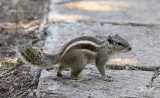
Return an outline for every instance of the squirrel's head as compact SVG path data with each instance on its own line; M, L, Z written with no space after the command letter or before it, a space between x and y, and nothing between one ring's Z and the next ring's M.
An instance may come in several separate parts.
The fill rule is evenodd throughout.
M131 51L132 48L128 42L117 34L114 36L108 36L107 40L108 44L108 48L114 52L120 52L124 53L130 51Z

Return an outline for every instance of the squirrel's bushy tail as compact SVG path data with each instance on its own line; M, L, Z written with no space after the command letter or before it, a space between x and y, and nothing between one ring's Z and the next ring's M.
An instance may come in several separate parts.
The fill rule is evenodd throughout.
M17 53L18 55L23 61L24 62L30 65L37 66L41 68L52 68L54 64L57 64L59 62L60 58L59 54L57 54L53 55L44 53L34 48L31 43L29 43L27 44L21 45L17 47Z

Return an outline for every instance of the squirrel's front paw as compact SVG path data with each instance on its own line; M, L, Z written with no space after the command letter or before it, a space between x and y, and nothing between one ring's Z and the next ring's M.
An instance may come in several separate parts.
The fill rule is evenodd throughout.
M114 80L112 78L104 77L103 80L108 82L112 82Z
M108 74L107 76L108 78L112 78L112 76Z

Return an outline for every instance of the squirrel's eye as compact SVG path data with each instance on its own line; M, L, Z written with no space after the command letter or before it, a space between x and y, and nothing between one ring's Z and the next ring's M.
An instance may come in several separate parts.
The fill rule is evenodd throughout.
M122 45L122 43L120 42L118 42L118 45Z

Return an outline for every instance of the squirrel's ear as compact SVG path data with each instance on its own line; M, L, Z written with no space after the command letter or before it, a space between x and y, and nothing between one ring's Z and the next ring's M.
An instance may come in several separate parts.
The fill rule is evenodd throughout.
M109 35L107 39L109 43L112 43L112 37Z

